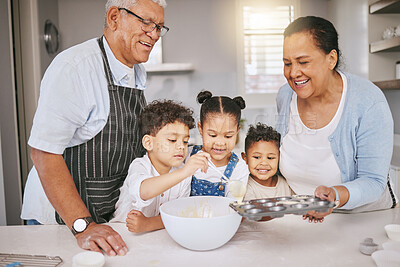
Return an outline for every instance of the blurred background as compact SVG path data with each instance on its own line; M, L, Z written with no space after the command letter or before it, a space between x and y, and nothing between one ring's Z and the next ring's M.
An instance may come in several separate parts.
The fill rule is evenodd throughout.
M243 96L248 107L243 111L243 127L236 150L241 152L245 135L248 125L261 121L275 127L276 117L275 96L280 86L284 84L282 57L282 34L285 27L297 17L311 15L324 17L334 24L339 34L339 46L342 51L342 70L348 71L378 83L388 100L395 122L395 151L392 163L393 177L399 174L400 159L398 145L400 130L400 81L396 79L395 66L400 59L400 42L394 31L400 23L400 1L385 1L394 3L389 8L371 12L370 7L376 7L376 0L168 0L165 12L165 25L171 29L153 50L151 58L145 66L148 72L146 95L148 102L155 99L164 98L177 100L192 108L198 118L199 106L196 102L196 95L202 90L210 90L214 95ZM40 80L51 61L60 51L89 39L101 36L103 31L106 0L0 0L0 56L1 60L0 71L1 88L0 93L0 225L22 224L19 218L23 189L31 164L27 143L39 95ZM383 33L389 34L392 26L392 39L382 45ZM199 142L198 132L195 128L191 133L193 143Z

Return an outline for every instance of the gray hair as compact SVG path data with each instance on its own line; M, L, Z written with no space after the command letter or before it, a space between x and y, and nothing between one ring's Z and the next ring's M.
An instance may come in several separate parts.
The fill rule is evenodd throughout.
M105 7L105 17L104 28L108 27L107 26L107 13L110 8L114 6L121 8L125 8L129 9L129 8L134 6L137 4L137 0L107 0ZM151 0L155 3L159 5L163 8L166 8L167 4L166 5L166 0Z

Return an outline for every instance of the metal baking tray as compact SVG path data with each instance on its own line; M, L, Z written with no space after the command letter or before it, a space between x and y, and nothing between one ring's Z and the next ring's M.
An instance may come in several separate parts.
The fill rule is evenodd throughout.
M265 217L274 218L282 217L286 214L305 215L308 211L327 212L335 206L334 202L328 201L309 195L296 195L294 196L288 196L272 198L253 199L247 201L230 203L230 207L242 216L250 220L259 221Z
M63 261L62 260L59 256L51 257L52 256L38 255L13 254L4 253L0 253L0 266L27 266L31 267L35 266L46 267L53 267L62 265Z

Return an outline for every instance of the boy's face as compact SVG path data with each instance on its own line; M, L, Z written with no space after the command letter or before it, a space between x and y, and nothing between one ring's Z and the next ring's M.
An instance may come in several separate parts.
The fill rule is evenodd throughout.
M186 125L180 122L176 122L165 125L155 136L149 136L151 144L148 148L144 145L148 152L150 158L153 165L160 174L168 173L171 167L176 167L180 166L183 162L186 156L188 151L189 129Z
M279 156L279 150L275 142L271 141L259 141L251 145L246 154L242 152L242 156L248 165L250 173L255 180L261 184L265 183L262 181L265 181L272 177L276 174L278 168Z

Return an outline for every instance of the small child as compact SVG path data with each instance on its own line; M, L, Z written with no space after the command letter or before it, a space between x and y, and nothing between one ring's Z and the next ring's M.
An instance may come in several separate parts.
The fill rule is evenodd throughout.
M144 157L135 159L130 165L127 177L120 191L120 197L116 205L116 209L112 222L127 222L128 230L136 233L155 230L164 228L159 212L160 204L182 197L188 197L190 193L191 176L199 169L207 171L209 154L205 153L194 155L182 166L188 151L189 129L194 128L195 124L191 110L170 100L154 101L145 107L139 117L139 126L142 136L142 143L147 152Z
M294 194L284 178L277 174L279 158L280 134L271 127L261 123L258 123L255 128L252 124L249 128L245 141L245 152L242 152L242 158L246 161L250 173L246 191L245 200L285 196L289 196Z
M235 146L238 133L240 128L239 123L241 116L241 109L245 109L245 101L239 96L232 99L225 96L212 96L212 93L208 91L203 91L198 94L197 99L198 103L202 104L200 111L200 120L198 124L198 128L203 140L203 146L194 146L191 152L191 155L197 154L200 150L209 154L212 162L217 168L222 173L231 180L239 180L243 182L244 187L247 183L249 173L245 162L232 152ZM233 195L227 190L225 185L221 180L221 174L210 167L205 174L197 170L192 178L191 191L191 196L205 195L226 196L235 199Z

